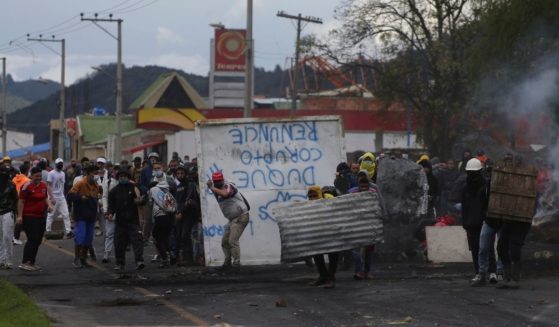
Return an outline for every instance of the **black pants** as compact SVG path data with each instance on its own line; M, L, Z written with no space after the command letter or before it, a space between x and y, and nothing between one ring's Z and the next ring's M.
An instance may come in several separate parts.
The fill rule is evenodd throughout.
M524 241L531 227L531 223L512 221L504 221L501 228L497 247L498 255L504 265L509 266L513 263L520 263L521 259L521 249L524 244Z
M192 261L193 259L192 229L195 224L195 219L189 217L185 217L183 214L183 218L175 223L175 241L176 243L174 248L175 254L178 257L182 255L183 259L187 261Z
M118 223L115 227L114 237L115 255L117 265L125 265L125 255L128 244L132 244L133 249L136 263L143 261L143 250L144 250L142 233L139 225L132 224L130 225L118 225Z
M154 223L152 234L155 240L155 244L161 259L165 260L168 258L168 254L170 250L170 237L174 222L174 218L173 215L155 216Z
M23 229L23 224L16 224L14 228L14 238L18 240L20 239L20 236Z
M476 275L479 271L479 249L480 241L481 227L477 228L470 228L466 229L468 243L469 249L471 253L475 271Z
M314 261L316 266L319 273L319 278L322 280L328 280L335 281L335 276L338 260L338 253L328 253L329 262L328 269L326 266L324 258L324 255L317 255L313 256Z
M23 257L22 263L29 263L34 265L39 247L42 241L45 232L46 226L46 217L39 218L33 217L23 217L23 229L27 236L27 241L24 248Z

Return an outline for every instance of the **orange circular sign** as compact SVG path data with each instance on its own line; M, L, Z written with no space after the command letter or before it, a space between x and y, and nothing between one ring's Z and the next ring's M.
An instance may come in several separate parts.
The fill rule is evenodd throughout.
M245 52L245 41L244 37L240 32L236 31L228 31L221 34L219 38L216 46L218 54L229 60L236 60L243 56Z

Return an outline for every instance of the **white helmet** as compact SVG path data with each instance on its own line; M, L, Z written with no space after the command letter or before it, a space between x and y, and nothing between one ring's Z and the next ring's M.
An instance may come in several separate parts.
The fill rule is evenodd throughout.
M478 171L482 169L483 167L483 166L480 160L476 158L472 158L467 162L465 170L468 171Z

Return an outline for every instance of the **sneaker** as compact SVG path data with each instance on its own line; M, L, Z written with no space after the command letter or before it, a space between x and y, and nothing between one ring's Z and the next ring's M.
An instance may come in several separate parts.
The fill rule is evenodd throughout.
M116 265L113 269L118 272L123 272L124 270L124 265L120 264L118 265Z
M496 278L497 276L497 282L501 282L504 281L504 275L501 273L497 273Z
M19 269L25 271L35 271L34 267L32 265L25 263L18 265L18 267Z
M480 274L476 274L474 278L470 281L470 286L474 287L481 286L485 285L486 282L485 277L484 275Z
M21 245L24 243L20 240L15 238L13 240L13 244L16 245Z
M145 265L143 261L140 261L136 263L136 270L143 270L145 267Z
M99 230L95 232L95 236L102 236L103 234L104 233L100 230Z
M74 233L71 231L67 233L66 234L66 238L69 239L73 238L74 237Z
M307 284L310 286L321 286L326 284L328 282L325 280L320 278L316 280L309 283Z
M151 260L152 264L153 263L160 261L160 259L159 255L156 254L156 256L155 254Z
M326 289L331 289L335 288L335 282L331 280L330 280L326 282L323 287Z
M489 283L492 284L496 284L498 281L497 274L495 273L491 273L489 277Z
M73 263L73 267L77 269L79 269L83 268L83 266L79 258L75 258L77 259L74 259Z
M358 272L354 274L353 277L354 280L361 280L365 279L365 274L361 272Z

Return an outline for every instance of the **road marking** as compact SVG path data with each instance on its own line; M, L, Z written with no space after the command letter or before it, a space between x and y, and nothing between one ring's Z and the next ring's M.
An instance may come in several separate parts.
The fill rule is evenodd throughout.
M177 314L182 318L188 321L193 323L198 326L211 326L208 322L192 313L189 312L180 307L165 299L159 298L160 295L154 293L142 287L133 287L137 292L145 296L155 298L155 300L163 305ZM42 243L53 249L63 253L73 258L75 254L46 240ZM106 273L111 274L108 269L95 263L89 263L91 266L99 271Z

